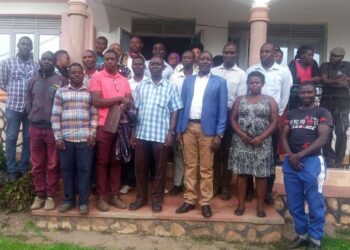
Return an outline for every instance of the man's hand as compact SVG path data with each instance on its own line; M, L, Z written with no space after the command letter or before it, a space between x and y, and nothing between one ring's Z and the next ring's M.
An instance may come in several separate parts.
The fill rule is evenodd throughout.
M247 135L247 134L243 132L239 134L239 136L244 143L249 144L253 139L253 138Z
M342 75L337 78L337 82L340 87L349 87L349 84L346 76L344 75Z
M89 149L93 149L95 145L96 141L95 142L95 137L90 135L91 136L88 136L87 140L87 144L89 148Z
M221 144L221 137L218 135L216 135L213 139L211 147L213 151L215 151L219 149Z
M299 154L298 153L294 154L293 153L289 155L288 156L288 160L289 164L293 167L293 169L297 171L301 171L303 169L303 165L300 161L300 157L301 158Z
M263 139L259 136L256 137L248 142L248 143L256 146L262 143L263 141Z
M174 137L173 133L168 132L168 133L165 140L164 147L165 148L169 148L173 146L174 138Z
M57 140L56 141L56 146L58 150L64 151L66 149L65 146L64 141L61 139Z
M136 133L134 128L132 131L130 140L132 148L135 148L136 144Z

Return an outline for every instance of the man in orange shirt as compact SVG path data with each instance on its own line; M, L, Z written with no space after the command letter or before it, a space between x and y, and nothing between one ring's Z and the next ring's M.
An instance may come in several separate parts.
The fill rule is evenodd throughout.
M97 147L96 150L96 166L97 203L97 209L101 211L109 211L108 203L117 207L118 208L126 208L126 205L118 196L120 186L121 172L121 162L116 160L115 153L115 147L117 139L117 134L104 131L104 126L110 107L116 104L123 105L121 104L128 105L132 103L130 86L127 79L117 72L118 55L112 50L108 50L104 55L104 69L101 71L94 74L90 83L90 90L92 94L92 99L93 103L98 109L99 118L96 136Z

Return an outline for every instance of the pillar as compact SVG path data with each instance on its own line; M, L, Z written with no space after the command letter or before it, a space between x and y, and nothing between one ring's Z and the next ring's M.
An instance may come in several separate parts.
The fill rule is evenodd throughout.
M85 34L86 20L88 16L87 11L88 6L85 0L69 0L68 2L69 8L68 13L69 35L69 47L68 51L71 58L71 62L81 62L83 52L85 43Z
M266 42L267 38L267 27L269 20L269 9L267 4L270 0L254 0L252 7L250 11L250 36L249 59L249 66L256 64L260 62L260 49L262 45Z

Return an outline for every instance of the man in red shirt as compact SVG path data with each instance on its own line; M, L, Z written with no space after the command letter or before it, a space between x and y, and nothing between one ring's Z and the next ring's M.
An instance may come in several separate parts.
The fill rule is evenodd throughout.
M116 104L122 105L128 105L132 103L130 86L127 79L117 72L116 66L118 62L118 56L115 51L109 50L104 55L104 68L101 72L96 72L93 76L90 83L90 90L92 94L92 99L93 103L98 109L98 113L99 117L96 138L97 145L96 158L97 198L97 209L101 211L109 211L108 203L117 207L118 208L126 208L126 205L118 196L120 186L121 172L121 163L115 159L115 147L117 139L117 134L108 132L104 130L104 127L110 107Z

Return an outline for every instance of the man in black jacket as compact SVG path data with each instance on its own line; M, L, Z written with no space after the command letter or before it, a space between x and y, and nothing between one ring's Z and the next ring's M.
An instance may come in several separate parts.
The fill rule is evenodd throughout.
M30 123L29 131L30 139L30 147L33 176L33 180L36 196L31 207L32 210L41 208L44 204L44 210L52 210L56 207L53 198L59 178L58 168L59 164L55 140L51 126L51 113L56 90L61 86L66 84L67 80L63 77L55 73L56 56L50 51L43 53L39 62L40 65L39 74L31 79L28 84L27 101L26 109L29 115L28 116Z

